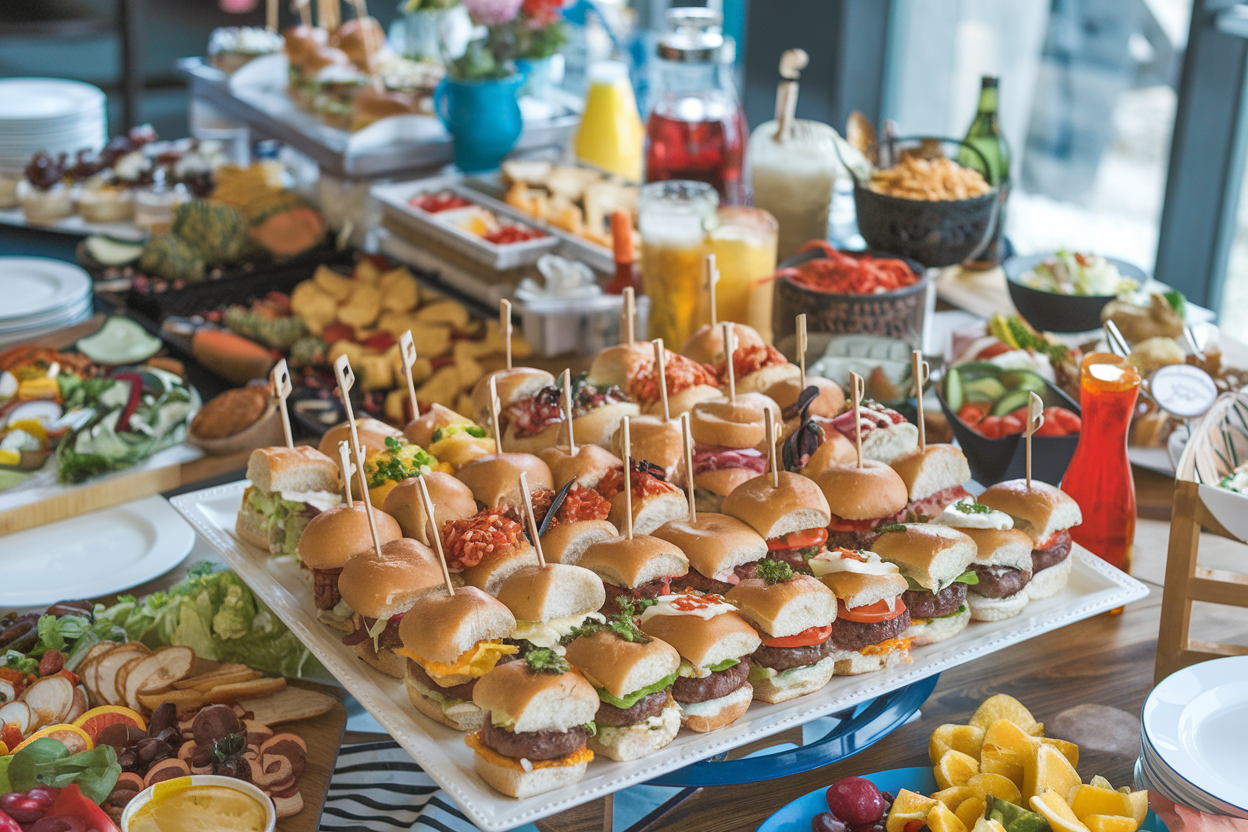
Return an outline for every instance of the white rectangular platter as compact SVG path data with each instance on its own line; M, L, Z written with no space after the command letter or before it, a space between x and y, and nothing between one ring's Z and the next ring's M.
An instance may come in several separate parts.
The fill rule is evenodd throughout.
M246 482L242 481L172 498L171 502L236 572L306 644L312 652L483 830L505 830L543 818L765 737L834 713L1017 643L1147 596L1148 588L1077 546L1068 587L1054 597L1033 603L1018 617L995 623L974 623L950 641L915 649L912 664L864 676L835 678L820 692L775 706L756 702L738 722L710 735L683 731L671 745L643 759L621 764L601 757L594 759L582 783L524 800L515 800L496 792L474 773L471 753L462 734L420 715L410 704L403 684L362 663L340 640L342 635L315 620L311 586L294 562L276 562L260 550L240 541L232 531Z

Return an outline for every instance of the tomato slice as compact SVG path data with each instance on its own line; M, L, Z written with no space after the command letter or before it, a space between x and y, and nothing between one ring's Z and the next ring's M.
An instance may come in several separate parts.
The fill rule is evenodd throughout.
M818 528L793 532L778 538L767 539L768 549L772 551L802 548L823 545L827 541L829 534L827 528Z
M907 608L899 597L894 603L894 607L890 610L885 599L869 605L856 607L852 609L847 608L843 601L838 601L838 617L860 623L877 623L894 619L902 614Z
M831 634L833 625L830 623L823 626L815 626L791 636L781 637L762 637L762 644L771 647L799 647L812 646L824 642Z

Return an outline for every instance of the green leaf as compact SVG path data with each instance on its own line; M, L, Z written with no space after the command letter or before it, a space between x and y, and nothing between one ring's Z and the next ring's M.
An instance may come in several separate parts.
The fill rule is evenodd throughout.
M1186 300L1183 294L1177 290L1173 290L1163 293L1163 296L1173 309L1181 316L1185 315Z
M623 697L616 697L604 689L598 688L598 695L601 700L621 709L627 709L631 707L644 697L648 695L665 689L673 684L678 677L678 673L674 673L646 687L642 688Z
M952 582L957 583L962 583L973 586L979 584L979 576L972 570L968 570L959 576Z
M739 659L729 658L708 667L707 669L713 672L719 672L730 668L739 664L740 663Z

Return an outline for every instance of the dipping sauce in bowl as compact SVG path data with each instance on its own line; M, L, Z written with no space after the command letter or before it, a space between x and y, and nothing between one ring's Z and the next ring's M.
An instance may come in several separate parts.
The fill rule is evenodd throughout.
M210 775L196 775L191 777L181 777L155 784L138 795L127 807L122 818L122 832L272 832L277 817L270 799L252 784L230 778Z

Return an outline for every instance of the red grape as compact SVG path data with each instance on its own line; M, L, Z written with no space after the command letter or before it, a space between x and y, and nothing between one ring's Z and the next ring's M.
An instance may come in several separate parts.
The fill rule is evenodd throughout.
M76 817L62 816L60 817L46 817L38 821L30 828L30 832L86 832L86 825Z
M37 801L46 807L50 807L58 799L61 789L53 787L40 785L27 790L26 796Z
M830 812L823 812L815 816L812 820L811 826L812 832L847 832L847 826Z
M868 780L857 777L849 777L832 784L826 791L826 801L831 812L850 826L863 826L872 824L881 819L885 811L885 802L879 790Z

